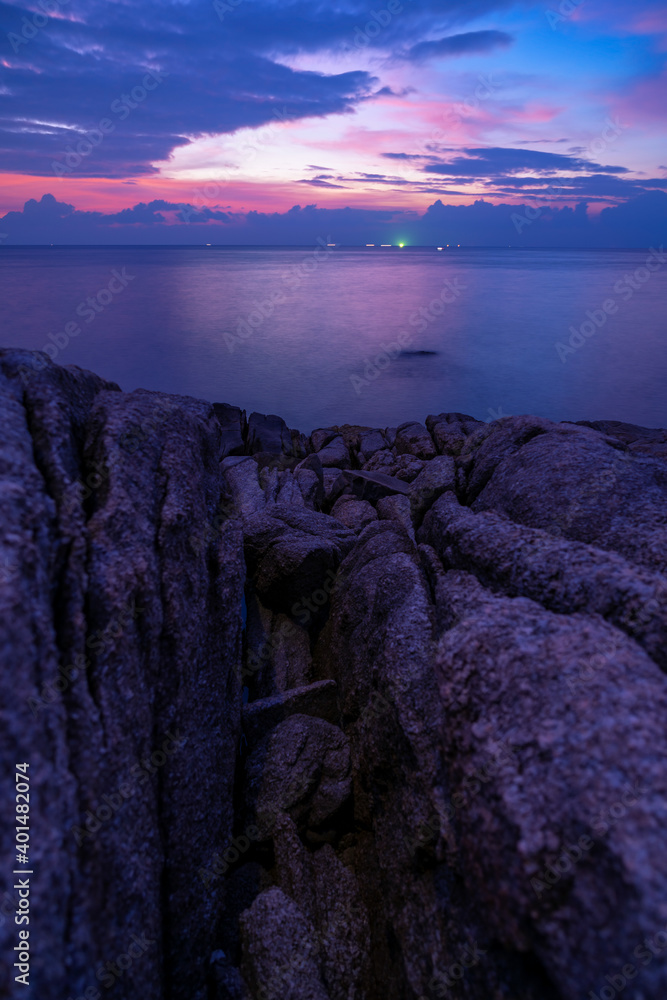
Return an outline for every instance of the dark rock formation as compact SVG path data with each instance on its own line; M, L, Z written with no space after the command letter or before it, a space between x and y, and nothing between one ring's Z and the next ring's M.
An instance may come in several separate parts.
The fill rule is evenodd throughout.
M247 434L248 434L246 413L239 408L225 404L214 404L214 410L221 427L222 437L222 457L245 454Z
M554 1000L622 995L661 1000L667 991L667 871L663 840L667 814L667 433L610 421L577 424L514 416L486 424L453 412L385 429L340 425L302 435L275 417L158 393L126 393L88 372L55 366L42 354L0 351L2 533L0 583L6 817L14 801L14 763L31 764L31 981L40 1000L101 996L132 1000ZM0 873L0 995L13 997L15 879L8 864ZM14 821L2 825L3 856L12 860Z
M430 459L437 453L433 440L426 427L416 422L402 424L397 430L394 448L398 455L409 454L422 459Z
M31 356L5 351L1 355L3 547L12 570L1 579L4 754L3 798L8 816L14 762L30 763L32 896L30 932L34 947L31 973L34 995L46 999L81 995L101 982L97 971L135 947L142 951L110 985L108 995L161 999L167 995L205 998L209 957L223 900L197 886L197 867L225 844L234 823L232 797L240 719L241 604L244 574L239 520L218 517L223 497L220 474L221 434L212 406L193 400L140 391L129 395L87 373L50 365L34 371ZM15 944L13 920L0 928L3 959ZM1 991L8 996L11 962L3 964ZM9 857L14 825L4 828L4 857ZM12 890L7 866L0 874L3 893Z
M258 828L260 839L269 836L278 814L287 813L302 832L320 831L329 823L349 797L351 789L349 745L344 733L335 725L313 716L294 714L274 727L248 758L244 779L246 798L253 824Z

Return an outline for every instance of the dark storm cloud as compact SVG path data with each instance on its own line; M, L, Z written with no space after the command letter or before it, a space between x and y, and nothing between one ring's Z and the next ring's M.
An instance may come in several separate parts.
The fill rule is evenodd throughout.
M535 173L549 174L565 170L579 172L600 171L607 174L624 174L629 172L626 168L618 166L602 166L585 159L568 155L534 150L493 147L489 148L468 148L463 150L466 156L458 156L446 162L442 161L429 163L422 168L424 172L462 177L498 177L507 174L529 171Z
M381 155L386 158L406 161L424 159L429 159L429 157L422 154L395 153L393 152L386 152Z
M492 181L486 182L496 197L503 194L532 194L556 196L561 199L568 199L584 197L604 200L636 197L641 194L645 194L654 189L667 189L667 178L657 178L634 180L620 178L603 173L598 173L587 176L559 176L548 183L535 178L497 177ZM459 184L462 179L455 179Z
M459 34L435 40L420 42L409 49L401 58L416 63L423 63L431 59L477 53L488 52L501 47L506 47L512 44L513 40L512 36L504 32L493 30L486 30Z
M287 4L282 0L243 0L235 4L197 0L188 3L148 0L126 3L97 0L49 0L59 14L34 28L35 13L24 0L17 4L0 3L0 169L53 177L53 161L76 163L78 143L87 143L104 118L115 127L74 167L80 175L120 178L153 172L152 163L168 158L173 150L200 136L235 132L239 128L348 112L378 91L379 82L363 70L332 74L294 70L283 64L280 58L293 53L358 48L357 41L372 12L366 0L348 0L340 4L303 0ZM437 29L448 30L472 18L511 6L507 0L406 0L365 45L391 53L419 41ZM142 81L151 70L161 75L159 85L147 91ZM386 21L386 11L380 0L377 11Z
M531 194L528 208L523 204L494 204L480 199L471 205L448 205L436 200L424 214L363 209L321 209L314 205L296 206L284 213L226 213L214 208L196 212L192 225L181 222L183 206L158 200L118 213L81 212L47 194L38 202L31 198L20 212L11 212L0 219L0 231L8 235L3 246L37 244L123 244L314 245L319 237L339 244L362 245L368 242L383 243L407 242L413 245L441 245L445 243L482 246L644 247L663 244L667 221L667 194L656 190L602 211L597 219L589 214L584 200L575 207L558 207ZM524 218L519 232L513 219ZM535 205L542 206L536 216ZM0 256L12 250L0 250Z

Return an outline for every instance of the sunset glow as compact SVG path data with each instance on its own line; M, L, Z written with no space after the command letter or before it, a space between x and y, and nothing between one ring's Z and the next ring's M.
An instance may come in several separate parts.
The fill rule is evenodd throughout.
M359 1L320 8L297 2L286 11L274 0L245 0L229 8L203 1L174 5L154 0L133 5L77 0L43 18L17 0L3 7L4 47L0 77L3 181L0 214L21 212L26 201L48 194L78 212L111 216L132 208L137 225L153 224L137 214L141 204L153 205L161 226L186 223L179 205L192 205L212 228L229 225L224 214L285 213L298 205L325 209L424 214L436 200L448 205L548 203L552 209L586 203L591 219L604 208L667 189L663 135L667 22L659 2L642 3L629 14L625 3L562 3L556 7L488 0L476 5L393 0L375 14Z

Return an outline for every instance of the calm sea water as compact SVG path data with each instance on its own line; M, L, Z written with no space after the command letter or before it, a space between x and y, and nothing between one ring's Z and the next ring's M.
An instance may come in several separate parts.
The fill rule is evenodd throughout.
M470 249L400 249L168 247L0 248L1 345L43 350L48 343L57 363L83 366L119 383L123 389L158 389L278 414L302 430L344 422L386 426L444 411L462 411L486 420L502 415L533 413L556 419L619 419L651 426L667 426L667 260L644 268L649 251Z

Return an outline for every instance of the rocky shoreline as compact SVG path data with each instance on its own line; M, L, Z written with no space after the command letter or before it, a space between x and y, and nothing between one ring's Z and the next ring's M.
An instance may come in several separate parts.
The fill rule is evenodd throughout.
M609 421L564 424L522 415L487 423L449 412L395 428L331 427L304 436L277 417L145 390L128 393L86 371L56 366L40 353L0 350L2 537L0 579L6 803L13 799L13 764L31 763L31 985L40 1000L111 997L133 1000L422 1000L445 996L470 1000L607 1000L617 994L659 1000L667 993L667 678L667 433ZM13 877L7 864L0 873L0 992L13 997ZM3 829L4 856L10 856L15 832Z

